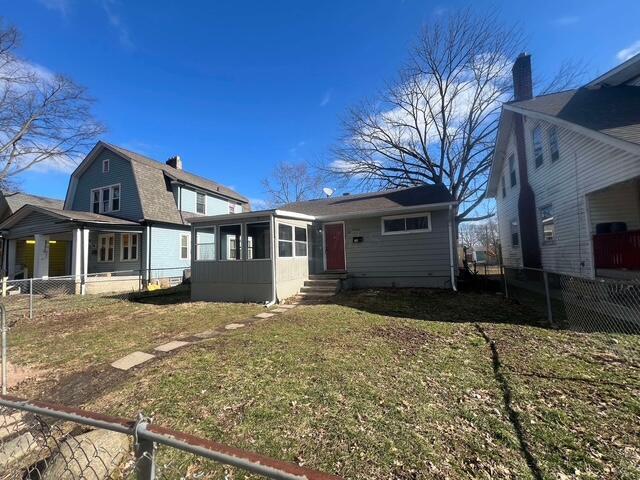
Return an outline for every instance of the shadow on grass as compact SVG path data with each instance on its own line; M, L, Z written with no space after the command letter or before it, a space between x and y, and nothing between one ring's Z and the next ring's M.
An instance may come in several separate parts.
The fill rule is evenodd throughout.
M131 293L125 295L121 294L115 294L106 296L105 298L111 298L115 300L120 300L124 299L131 302L136 303L159 305L171 305L191 302L191 291L189 285L177 285L179 286L150 291Z
M518 412L514 410L512 403L512 394L510 386L506 378L502 372L502 365L496 344L482 328L481 326L476 324L475 326L477 330L491 349L492 361L492 365L495 379L501 389L503 396L503 403L509 419L512 425L519 443L521 452L528 466L533 477L537 480L542 480L544 477L536 459L532 453L524 432L524 429Z
M530 325L541 327L549 327L547 320L536 311L505 299L502 295L494 293L476 293L466 292L458 293L443 289L409 288L400 289L380 288L381 289L353 290L342 292L330 299L330 303L348 307L374 314L412 319L460 323L474 323L478 322L507 324Z

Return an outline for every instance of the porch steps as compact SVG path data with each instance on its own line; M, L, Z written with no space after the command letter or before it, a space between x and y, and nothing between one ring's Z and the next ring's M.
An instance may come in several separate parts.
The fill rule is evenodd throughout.
M308 280L306 280L297 297L298 302L310 304L313 303L321 303L333 296L340 290L341 283L341 279L346 277L346 275L340 274L323 274L319 275L310 275Z

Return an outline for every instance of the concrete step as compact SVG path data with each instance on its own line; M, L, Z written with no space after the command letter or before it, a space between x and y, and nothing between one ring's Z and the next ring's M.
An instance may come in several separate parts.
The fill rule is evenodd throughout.
M330 297L335 295L335 292L331 291L319 291L321 292L315 291L311 291L313 292L300 292L297 296L304 298L323 298Z
M322 286L338 287L340 283L340 279L323 279L319 280L305 280L304 285L309 287Z
M345 273L325 273L321 274L315 274L309 275L309 280L338 280L347 278L347 274Z
M311 293L316 292L320 293L329 292L336 293L337 291L337 286L335 285L333 286L305 286L301 287L300 291L302 292Z

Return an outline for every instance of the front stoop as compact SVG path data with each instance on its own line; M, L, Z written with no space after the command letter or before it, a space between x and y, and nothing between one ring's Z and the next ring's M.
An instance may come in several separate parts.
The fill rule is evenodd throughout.
M326 273L320 274L310 275L308 280L305 281L304 284L296 298L303 303L323 303L336 294L341 288L342 280L346 278L346 274L338 273Z

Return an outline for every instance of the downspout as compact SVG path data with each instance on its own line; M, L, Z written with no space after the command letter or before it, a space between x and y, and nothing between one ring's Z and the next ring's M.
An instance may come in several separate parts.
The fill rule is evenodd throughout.
M269 308L270 307L277 303L276 273L276 269L275 242L275 219L273 214L271 214L270 219L270 233L271 255L272 277L272 299L268 302L265 303L265 307Z
M455 277L455 270L456 266L454 262L454 248L453 241L454 237L453 230L453 206L449 204L449 218L448 223L449 229L449 240L450 262L450 271L452 290L457 292Z

